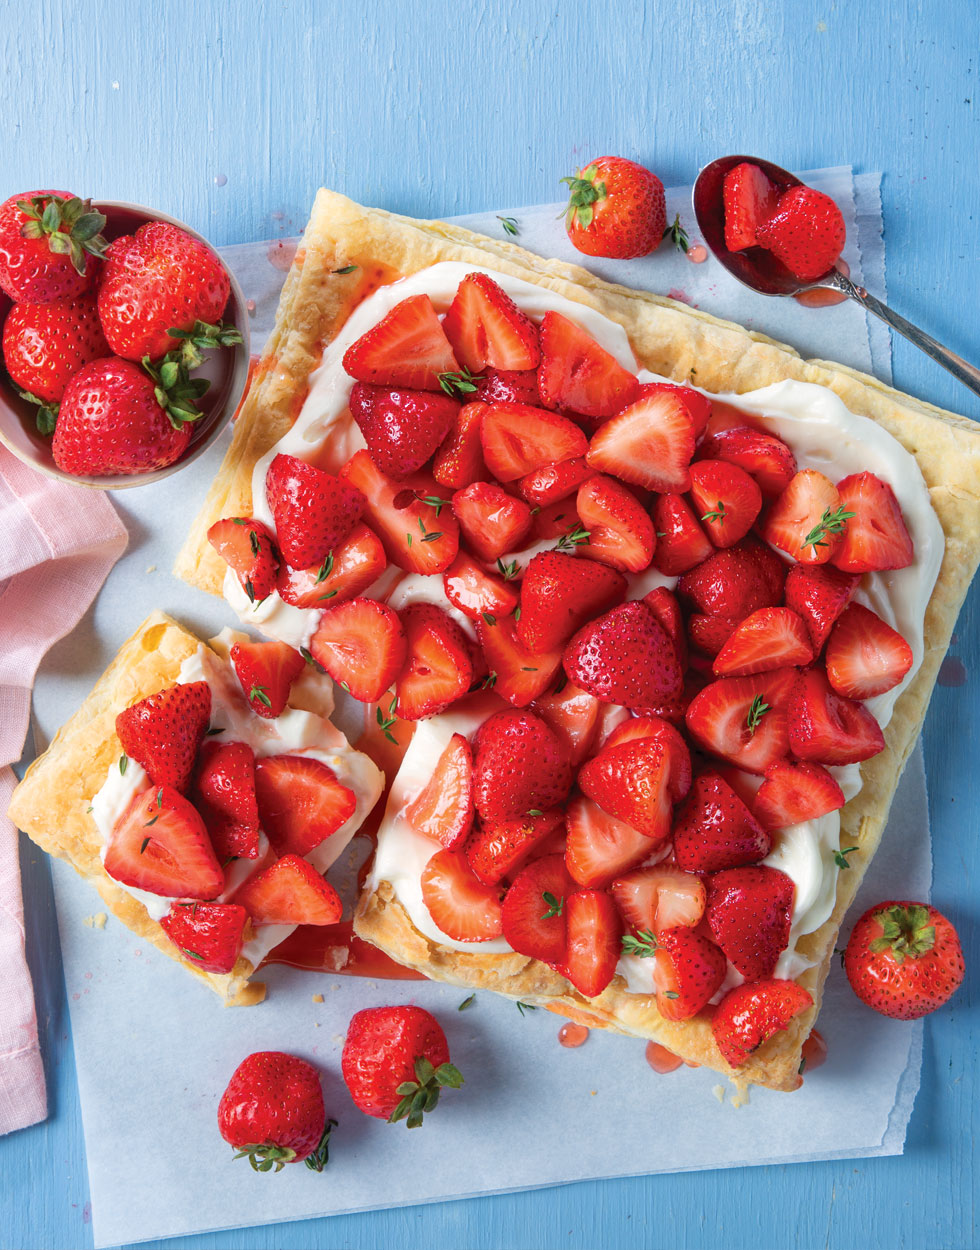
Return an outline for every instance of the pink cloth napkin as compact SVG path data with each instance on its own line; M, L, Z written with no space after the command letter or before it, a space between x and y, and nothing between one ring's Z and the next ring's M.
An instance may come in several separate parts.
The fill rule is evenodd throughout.
M76 626L127 544L127 532L103 492L64 484L36 473L0 445L0 1135L37 1122L46 1116L46 1094L31 980L24 949L24 914L19 868L17 831L5 815L16 780L9 765L20 758L27 732L32 687L39 663L50 646Z

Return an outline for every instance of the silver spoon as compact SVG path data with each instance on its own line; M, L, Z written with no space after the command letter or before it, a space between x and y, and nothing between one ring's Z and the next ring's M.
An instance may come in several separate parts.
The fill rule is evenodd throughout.
M980 395L980 371L884 304L835 268L813 281L805 282L795 277L771 253L758 246L741 251L730 251L724 244L723 182L725 175L738 164L746 162L756 165L782 190L802 184L793 174L767 161L745 155L730 155L716 159L701 169L694 185L692 196L694 213L705 243L717 260L740 282L759 293L777 296L791 296L814 289L835 290L854 300L913 343L975 393Z

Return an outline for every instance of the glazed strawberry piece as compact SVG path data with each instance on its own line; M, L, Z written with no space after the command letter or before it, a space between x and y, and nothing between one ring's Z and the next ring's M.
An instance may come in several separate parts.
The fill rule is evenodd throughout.
M762 535L766 542L780 549L802 564L822 564L832 559L840 544L850 516L850 510L844 506L837 488L825 475L816 470L807 469L798 472L787 487L770 507L762 524Z
M169 687L139 701L118 714L115 721L115 728L126 755L144 768L152 782L159 786L169 786L181 792L185 792L190 782L198 749L206 732L211 712L211 692L206 682L198 681Z
M779 196L779 189L758 166L750 162L741 162L726 173L723 183L724 224L725 246L733 252L757 245L757 229L771 217L776 208Z
M700 443L706 432L712 413L712 403L706 395L689 387L667 382L644 382L640 386L637 398L646 398L665 393L681 403L690 419L696 443Z
M486 885L477 878L460 851L444 849L436 852L428 862L421 876L422 899L437 927L454 941L479 942L499 938L503 931L499 887Z
M254 925L331 925L340 920L343 908L337 892L304 858L292 853L282 856L268 868L248 878L235 894L234 901L246 909Z
M788 486L797 472L797 463L791 448L778 437L748 426L736 426L731 428L717 430L702 443L699 452L700 458L723 461L737 466L751 475L765 496L771 497L780 495Z
M872 473L865 472L847 477L838 484L842 509L853 514L848 521L842 540L832 556L833 563L845 572L854 573L905 568L914 561L914 547L897 500L890 486Z
M545 465L583 457L588 447L584 434L573 422L553 412L527 405L499 403L489 406L482 416L481 437L484 461L493 475L503 484L522 478Z
M382 386L411 388L439 392L441 374L458 372L459 366L429 296L421 293L401 301L348 349L343 358L343 369L358 381Z
M556 550L574 552L588 541L588 533L582 525L576 509L576 502L574 498L568 497L550 505L546 505L533 515L533 536L536 541L542 541L546 539L557 539Z
M699 924L704 912L706 897L705 884L699 876L670 863L639 868L618 877L612 882L611 892L627 925L636 933L659 933L680 926L693 928Z
M837 694L833 689L823 668L816 666L800 674L788 703L788 739L793 755L800 760L830 765L841 765L863 761L879 753L885 746L884 736L875 718L861 703Z
M356 598L325 611L310 645L311 654L327 673L355 698L363 702L376 702L395 680L404 666L407 650L405 633L397 613L375 600Z
M754 524L763 503L760 489L752 477L744 470L733 464L718 460L703 460L691 466L691 497L695 513L715 546L721 548L731 547L745 536Z
M210 739L204 742L200 749L193 802L204 821L216 855L222 863L230 858L256 859L258 853L259 817L255 790L254 755L247 743L234 741L226 742Z
M708 656L718 656L741 623L737 617L693 613L687 617L687 636L694 653L691 658L692 665L698 661L698 653L702 652ZM704 670L707 674L713 670L710 666L704 665Z
M690 466L695 450L695 432L688 408L675 389L644 395L603 424L592 437L586 459L593 469L647 489L667 493L681 493L691 488Z
M639 739L611 747L606 747L580 769L578 780L581 790L611 816L628 824L651 840L651 850L669 836L671 808L667 754L662 743L651 739Z
M114 880L126 886L165 897L204 899L214 899L224 889L224 876L216 858L202 817L185 797L168 784L155 784L134 796L114 825L107 844L104 860L105 871Z
M566 977L581 994L588 998L597 997L607 988L615 973L621 950L622 923L614 902L606 892L593 889L583 889L571 893L566 900L567 947L563 970Z
M570 764L564 746L551 728L532 713L508 709L494 714L481 726L475 747L474 791L476 810L483 821L490 822L518 819L536 811L543 811L561 804L567 796L572 780Z
M496 618L509 616L518 605L518 588L504 576L497 576L487 572L466 553L461 551L452 564L443 574L443 586L447 597L452 605L472 620L477 620L487 614ZM498 566L508 572L508 567L498 560Z
M713 771L701 774L695 780L690 795L679 811L674 826L674 853L677 864L686 871L705 873L757 863L771 851L771 838L742 799L719 773Z
M691 610L704 614L734 618L740 621L760 608L774 606L781 602L787 569L780 557L752 537L748 536L731 548L714 552L699 565L682 576L677 587L678 596Z
M528 563L521 587L521 614L516 626L517 636L528 649L535 652L560 650L581 625L621 600L626 592L626 579L614 569L555 551L536 554Z
M472 826L474 811L474 784L472 751L466 739L459 733L453 735L441 754L430 779L406 808L406 818L416 831L441 843L446 849L453 850L465 841Z
M687 668L687 642L683 617L676 596L664 586L658 586L644 596L642 601L653 613L658 622L673 642L681 670Z
M601 700L620 704L637 712L652 711L658 704L678 696L683 680L674 645L647 606L641 602L630 602L613 609L587 624L573 636L566 649L563 661L569 679Z
M564 859L569 873L578 884L590 887L605 888L614 877L643 862L651 853L651 839L627 823L611 815L585 796L579 794L568 804L565 815L567 831Z
M580 485L594 475L594 471L588 465L584 457L577 457L572 459L547 463L517 481L517 489L526 502L535 507L543 507L567 498L576 492Z
M568 873L562 855L549 855L533 860L518 874L504 897L502 908L503 937L516 952L556 967L564 963L567 947L567 920L565 903L576 887Z
M766 770L765 778L754 799L752 806L757 819L768 829L784 828L819 817L844 806L845 798L840 786L828 771L819 764L783 760L775 763Z
M351 388L349 403L351 415L363 435L371 458L382 473L399 480L419 470L433 455L447 437L457 419L460 404L445 394L408 390L394 390L359 382Z
M600 346L589 334L573 321L556 312L548 311L539 325L541 360L538 372L538 386L545 407L565 409L591 417L607 418L618 412L635 398L639 388L635 374L621 366L613 355Z
M559 649L547 651L531 650L524 646L517 632L517 623L512 616L501 618L486 616L476 622L477 637L484 654L492 682L488 682L497 694L515 707L525 707L543 694L551 687L561 665L562 655Z
M792 1019L814 1004L811 995L793 981L772 979L739 986L730 991L718 1005L712 1018L713 1035L724 1059L734 1068L742 1066L754 1051L775 1034L788 1028Z
M274 518L278 545L284 559L292 568L305 568L321 562L333 548L346 539L361 516L365 500L356 486L290 455L280 453L271 461L266 480L266 496Z
M466 861L478 879L488 885L495 885L515 871L539 845L563 828L564 814L559 808L536 815L527 815L518 819L484 824L470 836L465 848Z
M433 476L440 485L455 490L461 489L476 481L487 478L487 471L483 459L481 435L482 417L488 405L478 402L470 402L457 409L451 429L434 457L432 469Z
M777 869L762 865L728 868L708 877L705 916L714 940L739 972L748 980L761 980L772 976L780 954L788 945L796 885L788 875Z
M56 299L80 296L92 287L99 273L107 241L98 233L83 239L86 225L94 225L98 231L105 223L105 217L93 212L91 203L64 191L43 190L10 197L0 205L0 288L17 304L45 304ZM57 250L63 241L69 243L65 251Z
M699 524L689 504L683 496L672 492L656 495L651 510L656 542L653 562L658 571L669 577L686 573L708 559L715 549Z
M573 683L566 681L560 690L548 692L536 697L529 708L554 730L566 748L571 762L578 765L590 749L596 735L601 707L599 700Z
M685 716L687 727L694 740L706 751L729 761L745 771L761 774L776 760L785 757L789 751L787 708L796 677L796 669L780 669L748 677L718 679L707 686L692 699Z
M284 602L299 608L324 609L360 596L381 576L388 564L382 543L368 526L358 523L348 536L318 564L297 571L284 564L280 566L274 587Z
M467 692L473 679L468 640L458 624L441 609L430 603L420 602L408 605L400 614L406 645L406 660L397 680L397 716L404 720L413 721L438 714Z
M241 951L248 914L244 908L236 904L202 902L173 902L168 914L162 917L159 923L174 944L195 968L203 972L222 975L232 972Z
M230 650L230 657L243 692L253 712L266 719L276 718L285 710L292 683L304 669L304 658L291 647L279 641L257 642L244 641L234 643Z
M580 555L625 571L640 572L650 564L656 545L654 527L649 515L635 497L623 485L611 478L596 474L580 486L576 498L576 510L582 526L589 534L588 542L580 547Z
M208 541L235 574L239 583L251 602L261 601L275 590L279 562L272 535L262 523L250 518L225 518L213 524L208 531Z
M344 826L356 811L356 794L338 779L333 770L321 761L308 756L287 754L262 758L255 763L255 786L261 825L277 855L293 854L305 856Z
M727 960L722 950L699 931L683 926L661 930L657 936L657 948L654 958L653 980L657 988L657 1009L664 1019L674 1021L690 1019L705 1007L723 982L727 971Z
M661 743L667 755L668 771L668 785L672 801L678 802L685 797L690 789L692 778L691 756L686 743L677 729L667 721L655 716L642 716L628 718L615 727L603 743L603 748L617 746L625 742L641 739L650 739Z
M532 522L530 509L526 503L508 494L496 483L474 482L452 496L452 510L457 519L464 540L475 554L486 562L493 562L501 556L520 547L530 531Z
M484 273L470 273L461 281L442 325L460 365L475 374L487 367L509 371L522 371L536 369L540 358L537 329L534 324L495 281Z
M821 653L835 622L849 603L860 581L860 575L846 573L830 565L796 565L788 571L785 584L785 605L796 612L806 624L815 655Z
M833 269L843 249L846 232L844 220L840 210L831 197L810 187L795 185L781 195L774 212L756 226L756 244L767 249L799 280L807 282L816 280Z
M542 401L538 386L538 369L513 371L484 368L481 372L481 376L473 379L476 387L473 398L486 404L505 403L525 404L536 407L541 405Z
M744 676L788 666L804 666L813 659L813 650L806 625L800 617L789 608L771 607L758 610L743 620L728 638L716 656L713 668L715 674L721 676Z
M860 604L855 603L847 607L833 628L827 645L826 658L827 677L837 694L854 699L867 699L892 689L902 681L912 665L913 653L905 639L873 612Z

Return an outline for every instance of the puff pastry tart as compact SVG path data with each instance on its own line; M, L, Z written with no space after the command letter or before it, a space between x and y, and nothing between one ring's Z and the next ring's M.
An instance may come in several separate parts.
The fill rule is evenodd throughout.
M427 976L504 993L597 1026L656 1040L683 1058L774 1089L794 1089L841 920L875 851L980 551L980 440L974 425L836 364L804 360L784 345L653 294L607 285L588 273L442 223L405 220L321 190L283 292L278 321L224 463L176 566L186 581L227 598L244 620L310 656L368 708L368 723L395 742L393 780L373 866L354 921L358 934ZM227 541L234 523L253 535L248 548Z
M206 645L161 612L152 614L124 645L96 687L15 789L9 817L42 848L66 860L96 888L109 909L133 931L182 964L230 1004L252 1004L264 998L265 986L249 980L264 956L300 923L329 924L340 919L341 901L322 875L346 846L382 792L383 774L328 721L333 708L331 684L281 643L255 643L228 630ZM268 660L287 664L279 681Z

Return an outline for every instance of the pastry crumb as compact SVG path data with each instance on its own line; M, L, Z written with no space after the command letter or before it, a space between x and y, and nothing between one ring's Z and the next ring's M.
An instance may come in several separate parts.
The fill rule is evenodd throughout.
M337 1045L342 1045L345 1041L345 1035L341 1034L335 1034L332 1039L333 1043Z
M598 1092L596 1089L594 1089L590 1091L591 1096L596 1096Z
M744 1106L749 1104L750 1100L749 1087L742 1089L737 1088L730 1101L730 1105L736 1109L739 1109Z
M312 1002L319 1004L324 1002L324 997L321 993L317 993L312 995Z
M146 573L149 574L155 572L157 567L154 563L146 567Z
M319 1022L314 1022L314 1026L315 1028L319 1028L321 1027L321 1023Z
M104 930L107 920L107 913L101 912L84 918L83 922L87 927Z
M330 989L332 991L339 991L340 987L339 983L331 984Z
M724 1086L720 1084L716 1084L712 1088L711 1092L719 1103L720 1104L724 1102L726 1090Z

